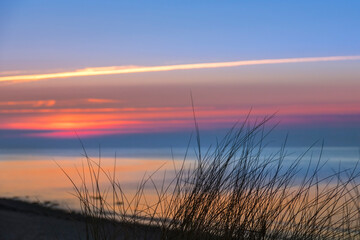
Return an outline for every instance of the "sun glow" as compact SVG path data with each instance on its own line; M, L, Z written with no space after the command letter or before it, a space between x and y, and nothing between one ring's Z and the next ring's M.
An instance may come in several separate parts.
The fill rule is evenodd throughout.
M170 108L167 107L163 108L108 108L80 109L76 108L70 109L54 109L48 108L38 109L34 108L30 109L22 109L0 110L0 114L6 114L7 117L0 122L0 128L5 129L15 129L44 131L48 132L26 134L30 136L45 137L75 137L74 131L78 132L85 137L90 136L121 134L178 131L185 129L192 129L194 124L192 109L188 107L176 107ZM326 116L357 114L360 115L360 104L319 104L317 105L295 105L283 106L276 109L273 107L258 107L252 111L250 121L278 112L277 119L282 121L283 124L296 124L308 122L318 118L322 121L330 121L334 122L339 121ZM209 129L230 126L238 120L244 119L249 114L249 109L245 108L227 108L205 107L198 107L196 110L196 116L203 129Z

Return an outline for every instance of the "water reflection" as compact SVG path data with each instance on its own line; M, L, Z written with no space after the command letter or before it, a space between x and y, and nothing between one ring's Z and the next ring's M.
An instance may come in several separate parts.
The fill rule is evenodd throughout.
M32 200L49 201L59 202L61 206L67 206L71 208L78 208L78 200L73 196L74 192L73 185L62 171L57 164L74 180L76 184L81 184L82 167L86 162L84 156L81 156L81 150L68 150L16 151L0 152L0 196L7 197L12 197L17 196L23 198L27 196ZM126 149L116 156L116 177L122 185L123 189L130 194L135 191L141 179L148 178L152 173L157 172L152 177L153 182L161 185L164 178L170 180L174 174L174 164L179 166L186 149L177 149L173 150L174 162L169 149L154 149L148 150L140 149ZM336 168L341 161L342 167L350 167L359 159L359 152L358 148L325 148L323 151L322 160L327 162L326 169ZM114 169L115 153L115 149L107 149L101 152L101 166L106 173L112 173ZM287 156L285 163L290 163L308 149L304 148L286 148ZM305 167L311 157L316 160L319 156L321 148L314 148L303 158L302 162ZM88 151L94 162L99 160L99 149L91 149ZM280 148L268 148L263 151L263 158L277 152ZM154 189L150 189L153 184L149 184L149 191L147 194L150 199L156 196ZM100 180L100 184L106 185L108 182L104 175ZM193 151L190 151L189 160L189 165L194 158ZM89 182L90 178L85 179ZM86 172L88 168L84 168Z

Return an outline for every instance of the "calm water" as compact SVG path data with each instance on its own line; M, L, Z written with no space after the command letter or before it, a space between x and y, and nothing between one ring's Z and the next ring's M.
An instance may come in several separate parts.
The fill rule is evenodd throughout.
M81 182L78 171L82 172L82 165L85 159L83 153L80 149L64 149L58 150L49 149L45 150L0 150L0 196L11 197L15 196L32 200L38 200L43 201L48 200L57 202L63 206L68 206L73 208L77 208L77 201L73 195L74 191L71 183L57 164L59 164L77 184ZM165 176L170 178L174 171L174 164L180 164L186 149L144 149L101 149L101 166L107 171L113 172L114 168L115 152L116 154L116 176L127 191L135 191L138 183L141 179L157 171L153 177L154 181L161 181ZM326 163L326 168L330 170L339 166L351 168L359 160L359 148L332 147L323 149L322 161ZM290 163L308 149L304 148L286 148L287 155L285 164ZM315 160L319 158L320 148L312 148L302 160L305 166L311 156ZM99 157L99 149L88 149L88 154L93 160L98 161ZM267 148L263 153L264 156L268 156L273 153L277 152L280 148ZM192 154L188 159L190 163L195 158ZM104 185L106 179L102 178Z

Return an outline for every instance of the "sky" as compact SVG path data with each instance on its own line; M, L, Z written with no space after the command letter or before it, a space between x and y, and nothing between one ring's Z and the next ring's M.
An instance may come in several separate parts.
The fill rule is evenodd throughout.
M305 145L320 139L333 146L360 146L360 62L359 1L210 1L130 1L2 0L0 6L0 148L32 148L73 146L77 135L89 144L122 147L186 145L186 140L194 128L192 102L201 132L204 137L210 139L234 125L238 121L243 121L250 112L250 121L255 121L276 113L267 125L279 124L272 137L279 142L289 133L292 144Z

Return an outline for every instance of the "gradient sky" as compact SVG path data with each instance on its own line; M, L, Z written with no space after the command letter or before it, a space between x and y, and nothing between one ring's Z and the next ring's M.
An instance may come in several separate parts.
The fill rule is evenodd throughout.
M75 137L74 130L82 137L108 143L124 137L138 136L137 140L152 136L153 141L159 141L159 134L179 134L192 131L193 125L190 91L193 95L197 117L202 131L209 132L230 127L238 120L242 120L252 108L251 121L277 112L272 122L280 122L280 128L301 139L314 140L324 138L334 145L360 146L360 36L360 1L128 1L71 1L5 0L0 2L0 143L4 146L39 146L66 139Z

